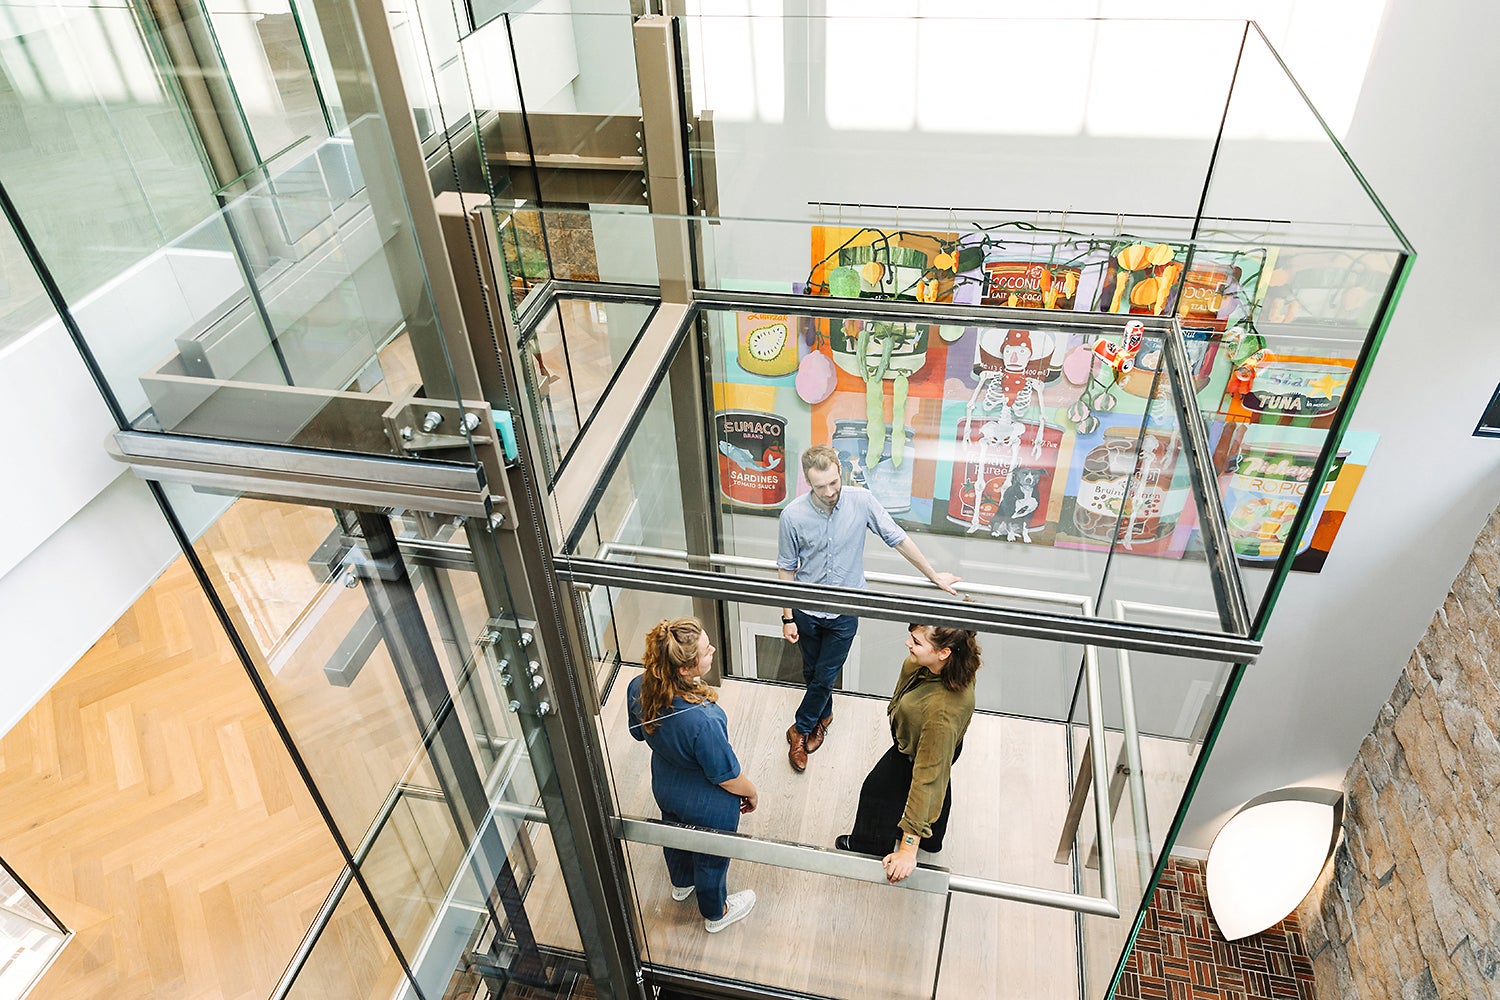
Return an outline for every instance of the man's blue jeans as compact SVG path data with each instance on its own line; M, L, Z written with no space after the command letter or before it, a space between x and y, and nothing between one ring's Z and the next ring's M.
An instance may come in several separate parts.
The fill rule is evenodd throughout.
M857 630L859 618L851 615L838 616L831 619L814 617L794 609L793 616L799 635L797 646L802 654L806 692L796 713L795 728L804 735L811 733L821 719L831 714L833 685L841 672Z

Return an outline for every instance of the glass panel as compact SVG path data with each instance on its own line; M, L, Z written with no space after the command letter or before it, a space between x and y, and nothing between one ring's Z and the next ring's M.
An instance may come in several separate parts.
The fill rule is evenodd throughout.
M646 948L652 962L669 967L825 997L860 998L876 995L893 998L927 998L932 994L943 937L946 898L940 894L902 890L883 885L733 860L728 872L728 892L754 891L757 908L731 928L711 936L704 932L703 919L694 901L674 901L662 849L638 844L626 844L630 863L636 877ZM796 907L797 920L783 919L787 907Z
M698 16L681 19L691 70L689 100L693 114L713 111L719 213L736 218L808 219L831 192L848 206L931 206L942 212L973 206L1013 208L1026 216L1065 209L1192 217L1202 188L1244 27L1243 23L962 18L877 16L908 9L849 0L827 4L827 18ZM1151 89L1116 85L1145 65L1163 67L1176 95L1170 109L1151 97ZM1001 50L1012 70L1001 83L987 69ZM1027 204L1018 204L1006 192L1026 192Z
M249 135L254 161L262 163L301 141L320 142L332 131L323 106L319 82L315 77L290 0L272 0L251 10L238 10L202 3L199 8L209 22L209 33L232 94L233 108L220 108L221 115L239 114ZM220 75L217 65L205 70L210 79Z
M692 445L676 436L675 414L677 409L665 380L652 398L620 459L603 484L600 496L592 511L591 529L583 532L574 549L577 554L593 556L605 551L611 559L633 560L639 547L684 551L686 544L686 495L680 470L686 466L673 442L686 448Z
M0 946L6 959L0 965L0 996L24 997L68 941L70 934L39 902L25 885L21 883L8 866L0 862Z
M653 302L600 302L566 298L557 300L521 338L520 353L527 367L525 374L527 394L532 404L534 425L542 430L542 448L550 476L562 465L581 429L589 424L598 403L612 384L619 369L657 308Z
M1220 351L1231 367L1222 394L1212 400L1200 393L1230 536L1251 613L1265 613L1298 513L1312 501L1309 523L1291 557L1291 569L1318 567L1348 499L1333 502L1335 489L1352 492L1357 476L1325 482L1316 493L1310 487L1311 475L1335 428L1343 426L1370 360L1362 359L1387 311L1381 311L1408 258L1399 252L1292 245L1265 237L1249 251L1266 259L1251 315L1222 335ZM1333 458L1334 473L1352 455L1354 467L1368 460L1367 444L1352 434L1342 440ZM1221 241L1200 252L1229 260L1236 252L1245 258L1247 245Z
M525 677L519 623L512 617L492 617L474 575L432 565L426 552L442 546L467 547L474 524L409 510L395 518L245 497L211 496L172 485L166 491L257 669L257 673L329 810L401 952L427 995L441 996L472 953L486 966L540 989L565 990L578 977L571 961L542 954L530 921L533 899L550 934L566 936L572 920L568 894L557 883L543 898L528 895L537 867L533 842L546 834L534 764L552 775L548 746L540 728L526 734L502 687ZM520 813L499 818L492 810L518 806ZM480 526L481 544L493 544Z
M640 148L641 112L630 17L595 13L594 9L628 11L628 3L600 3L568 14L528 11L490 20L478 4L472 13L481 27L461 40L460 49L488 187L508 229L506 255L515 303L532 284L546 278L655 285L657 281L651 224L645 213L644 161Z
M1229 625L1218 620L1215 581L1202 550L1186 546L1191 528L1198 523L1198 495L1193 486L1176 403L1176 393L1164 363L1164 338L1157 336L1145 337L1133 371L1120 380L1120 396L1126 396L1133 384L1147 397L1133 402L1144 409L1144 418L1135 417L1135 425L1112 431L1107 428L1095 443L1080 436L1079 446L1088 446L1084 477L1088 478L1089 461L1117 463L1125 473L1118 494L1119 509L1096 522L1101 534L1115 539L1100 595L1100 614L1107 617L1109 602L1119 598L1215 613L1195 628L1208 631L1229 631ZM1191 377L1205 395L1213 392L1213 371L1225 368L1210 358L1192 358L1199 349L1215 347L1210 342L1193 341L1190 356L1194 369ZM1196 404L1189 402L1191 419L1197 419Z
M68 301L119 293L121 273L164 247L213 211L212 188L193 137L172 94L154 68L150 50L129 3L66 6L40 0L8 0L0 8L0 180ZM44 318L37 299L24 293L35 285L29 262L11 249L0 251L0 289L0 314L25 317L1 322L28 328ZM139 325L150 320L118 300L113 308Z
M407 448L396 433L410 415L389 411L391 400L420 388L434 401L457 397L382 122L368 115L329 138L290 12L215 16L212 27L234 89L225 121L245 111L258 143L290 142L291 150L262 164L235 184L223 208L215 213L212 183L177 100L151 62L163 41L143 38L129 6L55 9L13 2L0 11L10 28L0 40L0 65L15 84L1 89L12 139L0 144L0 178L128 420L143 429L391 454L473 455L465 431ZM368 62L358 49L342 77L368 83ZM7 280L20 261L7 253Z
M1071 853L1055 859L1069 807L1071 707L1079 687L1082 647L982 634L983 667L977 677L975 714L952 772L952 816L943 850L929 860L958 874L1008 881L1066 892L1076 891ZM885 704L895 685L905 624L863 618L834 696L834 725L804 774L796 774L783 759L784 734L802 695L801 651L782 639L777 609L724 603L728 640L714 662L726 677L716 691L742 771L756 784L761 806L739 820L740 834L827 847L851 828L865 774L891 744ZM1039 996L1054 982L1075 988L1073 915L954 894L942 962L949 991L959 983L991 983L999 955L1032 957L1011 969L1003 995L1010 995L1016 977L1035 984ZM605 697L599 720L617 806L623 816L655 820L662 815L651 786L651 750L627 733L627 688L641 670L627 661ZM651 961L678 965L695 932L696 908L668 900L663 858L656 848L630 846ZM845 914L867 912L869 927L904 919L911 892L864 893L837 879L786 872L760 904L779 907L795 891L803 924L822 925L806 911L831 899ZM816 962L801 962L754 913L732 930L746 953L780 955L778 972L745 971L741 963L710 970L695 954L691 968L818 992L803 977L819 974ZM616 599L617 609L632 597L638 610L616 618L627 660L640 658L649 625L692 610L686 598L629 590ZM933 986L909 968L891 981L925 996ZM849 995L860 974L837 961L829 975L847 977L830 995ZM731 863L730 891L757 877L760 866ZM800 878L818 881L820 895L803 895Z
M684 477L698 460L689 434L678 429L668 383L659 385L601 494L599 520L577 547L577 554L682 567L690 537L716 537L712 570L741 577L774 578L783 511L811 502L798 456L815 444L838 452L845 496L878 504L900 543L903 532L936 571L958 574L962 591L983 603L1072 615L1094 615L1111 560L1134 599L1175 607L1216 609L1214 590L1202 552L1188 549L1196 508L1156 336L1142 339L1134 369L1118 377L1092 350L1100 338L1113 350L1123 337L1116 323L1028 321L1028 329L973 326L704 309L698 318L713 380L713 485L718 501L716 525L697 525L685 499ZM898 552L866 540L861 565L872 592L937 594ZM1202 383L1206 393L1223 384L1226 370Z
M316 1000L336 996L359 1000L386 1000L407 982L399 961L382 931L368 902L356 886L351 885L344 894L327 926L317 940L287 995L292 1000Z

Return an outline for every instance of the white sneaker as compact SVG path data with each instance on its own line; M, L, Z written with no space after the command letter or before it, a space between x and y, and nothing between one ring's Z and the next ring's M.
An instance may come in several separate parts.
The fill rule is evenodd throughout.
M729 895L726 900L724 916L716 920L704 919L705 927L708 933L717 933L747 915L755 905L756 896L753 890L745 890Z
M690 885L685 887L679 887L673 886L671 890L671 895L674 901L682 901L688 899L695 890L695 886Z

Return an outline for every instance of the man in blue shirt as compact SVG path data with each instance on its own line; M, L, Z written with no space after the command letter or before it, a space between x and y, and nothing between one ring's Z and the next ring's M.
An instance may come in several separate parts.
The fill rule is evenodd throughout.
M953 585L961 579L952 574L936 572L918 548L865 487L843 486L839 453L829 445L816 445L803 452L800 464L811 491L794 499L783 509L779 520L778 575L780 579L862 589L866 586L863 564L866 531L874 532L938 587L957 596ZM820 748L832 721L832 688L844 664L858 626L857 616L782 608L783 637L797 645L802 654L807 689L787 734L790 764L798 773L806 769L808 755Z

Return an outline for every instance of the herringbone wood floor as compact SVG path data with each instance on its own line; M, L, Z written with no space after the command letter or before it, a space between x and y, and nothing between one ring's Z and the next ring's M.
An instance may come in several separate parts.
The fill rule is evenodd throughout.
M152 998L263 998L273 987L341 867L341 858L185 562L179 559L0 743L0 853L77 934L33 995L41 1000Z

